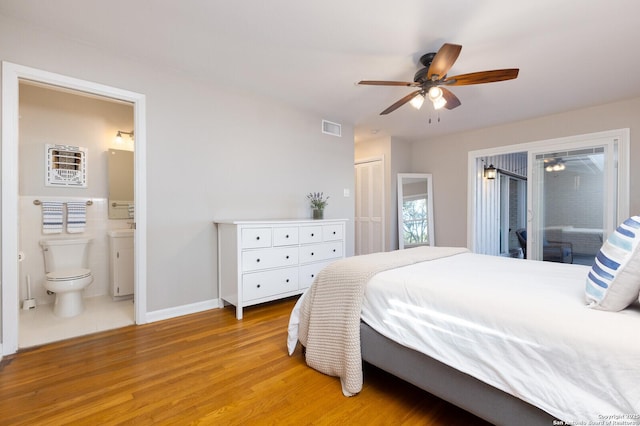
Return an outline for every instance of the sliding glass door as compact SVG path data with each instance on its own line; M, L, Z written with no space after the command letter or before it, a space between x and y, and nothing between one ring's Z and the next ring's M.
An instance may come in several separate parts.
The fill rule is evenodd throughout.
M621 221L629 216L629 128L533 142L469 152L469 221L468 246L473 252L494 255L514 255L517 240L527 259L591 264L602 243ZM498 171L498 179L492 178L485 172L492 164Z
M615 166L616 146L613 140L595 140L572 147L562 146L547 148L543 151L531 151L529 155L530 171L530 185L529 220L527 232L527 250L529 259L569 263L577 263L591 265L607 233L615 227L617 201L616 172Z

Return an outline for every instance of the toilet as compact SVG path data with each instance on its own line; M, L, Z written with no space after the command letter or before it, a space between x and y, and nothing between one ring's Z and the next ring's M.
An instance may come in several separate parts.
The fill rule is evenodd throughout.
M53 311L56 316L66 318L73 317L82 313L84 309L83 296L83 290L93 282L93 277L91 271L88 267L88 249L91 238L55 239L41 240L40 244L43 250L46 276L44 287L49 291L55 293L55 299Z

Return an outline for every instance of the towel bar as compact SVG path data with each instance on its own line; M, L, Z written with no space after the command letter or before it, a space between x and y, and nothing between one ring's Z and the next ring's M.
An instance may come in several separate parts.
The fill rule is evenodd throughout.
M37 199L33 201L34 206L35 205L40 205L43 203L39 200ZM93 203L93 201L91 200L87 200L86 203L87 206L91 206ZM66 205L66 202L62 202L65 203Z

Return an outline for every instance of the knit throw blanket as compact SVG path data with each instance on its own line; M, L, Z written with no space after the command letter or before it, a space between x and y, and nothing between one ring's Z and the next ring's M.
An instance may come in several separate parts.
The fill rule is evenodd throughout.
M360 314L366 283L376 274L386 270L466 252L467 248L449 247L419 247L410 249L351 257L339 260L329 265L320 272L305 297L300 309L299 340L306 349L306 361L309 366L325 374L340 377L343 394L349 397L361 391L363 382L360 343Z

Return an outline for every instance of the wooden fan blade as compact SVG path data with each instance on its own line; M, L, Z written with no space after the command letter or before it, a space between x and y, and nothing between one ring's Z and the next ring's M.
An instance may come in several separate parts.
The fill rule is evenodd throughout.
M468 85L488 83L513 79L517 78L520 69L514 68L516 69L504 69L487 71L477 72L455 76L450 77L445 79L443 84L454 86Z
M419 93L421 92L421 90L417 90L407 95L396 102L380 113L380 115L385 115L390 113L394 111L401 106L408 102Z
M360 85L370 85L393 86L403 86L408 87L415 86L419 86L419 84L412 82L387 81L374 81L364 80L357 83Z
M437 75L438 80L445 77L449 70L457 59L460 53L462 46L460 45L445 43L436 54L432 61L427 74L427 78L431 80L433 75Z
M444 107L449 110L453 109L461 105L461 102L457 96L452 92L444 87L440 87L441 91L442 89L444 99L447 101Z

